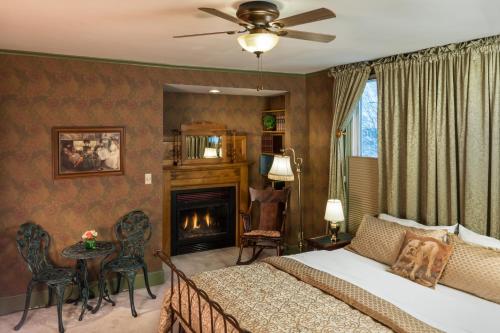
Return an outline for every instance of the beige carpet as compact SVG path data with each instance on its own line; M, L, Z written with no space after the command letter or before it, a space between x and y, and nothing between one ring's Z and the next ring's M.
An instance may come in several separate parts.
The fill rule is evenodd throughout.
M157 296L156 300L151 299L145 289L136 290L134 298L138 317L132 318L129 305L128 291L111 297L117 302L115 307L105 301L97 314L86 313L84 319L79 323L78 318L81 307L66 303L63 308L63 320L66 332L73 333L121 332L125 333L132 332L146 333L151 332L156 332L159 318L159 311L165 289L169 287L167 283L152 287L152 292ZM204 271L212 270L234 265L238 254L238 248L226 248L177 256L171 258L175 265L189 276ZM30 310L26 322L19 332L34 333L47 333L58 332L56 306L52 307ZM21 318L22 312L18 312L0 317L0 332L14 332L13 328ZM274 251L270 250L261 256L261 258L274 254ZM168 282L170 273L166 270L165 277ZM91 300L89 304L94 305L96 300Z

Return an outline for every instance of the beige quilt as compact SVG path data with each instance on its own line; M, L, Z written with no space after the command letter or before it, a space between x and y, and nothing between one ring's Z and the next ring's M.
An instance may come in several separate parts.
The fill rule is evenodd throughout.
M272 257L252 265L231 267L199 274L192 278L198 287L206 292L212 300L218 302L227 313L235 317L243 329L256 333L261 332L340 332L344 333L399 332L440 332L414 318L393 305L348 282L307 266L295 260L285 257ZM178 298L179 294L176 288L171 298L169 289L165 296L161 313L159 332L165 332L171 325L171 306L180 313L186 322L190 322L195 331L211 332L210 307L201 299L202 322L199 321L198 299L190 289L191 310L188 305L188 291L186 285L181 284L181 304ZM215 332L225 332L224 323L221 317L216 317L214 322ZM226 323L227 332L235 332L234 327Z

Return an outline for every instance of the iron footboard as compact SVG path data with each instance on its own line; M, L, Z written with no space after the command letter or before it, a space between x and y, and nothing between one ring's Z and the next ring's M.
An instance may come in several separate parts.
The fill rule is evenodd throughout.
M226 313L218 303L210 299L206 292L196 286L196 284L174 265L168 256L160 250L156 250L154 255L161 259L171 270L170 279L170 325L165 332L174 332L174 324L178 322L180 331L186 328L192 331L201 333L205 332L216 333L215 320L223 320L224 333L229 332L230 327L234 331L245 333L250 332L241 328L236 318ZM188 319L184 318L180 312L182 308L180 304L184 304L182 298L186 294L181 292L181 285L185 284L187 289ZM210 330L203 326L202 307L209 306L210 320ZM175 309L172 303L172 298L175 291L177 291L178 297L178 307L179 311ZM197 298L197 308L193 309L191 298ZM199 327L194 327L196 322L199 323ZM193 315L197 317L198 320L193 320ZM223 331L219 329L219 332Z

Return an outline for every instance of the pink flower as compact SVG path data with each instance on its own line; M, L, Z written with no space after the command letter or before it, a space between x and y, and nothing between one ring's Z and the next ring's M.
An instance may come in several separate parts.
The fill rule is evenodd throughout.
M98 233L94 230L86 230L82 236L82 239L87 240L95 239L98 235Z

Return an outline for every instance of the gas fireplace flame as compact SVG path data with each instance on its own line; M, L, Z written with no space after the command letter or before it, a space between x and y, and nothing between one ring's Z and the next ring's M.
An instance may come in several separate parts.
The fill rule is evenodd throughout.
M212 223L211 218L211 217L208 211L207 212L205 216L205 222L208 228L209 227L210 227Z
M200 226L198 218L198 214L195 212L192 219L193 223L193 225L192 229L196 229L200 228Z
M193 230L203 228L210 228L214 223L213 219L208 210L205 215L201 214L199 216L197 212L192 212L194 213L190 216L185 216L183 221L181 225L183 231L184 230Z

